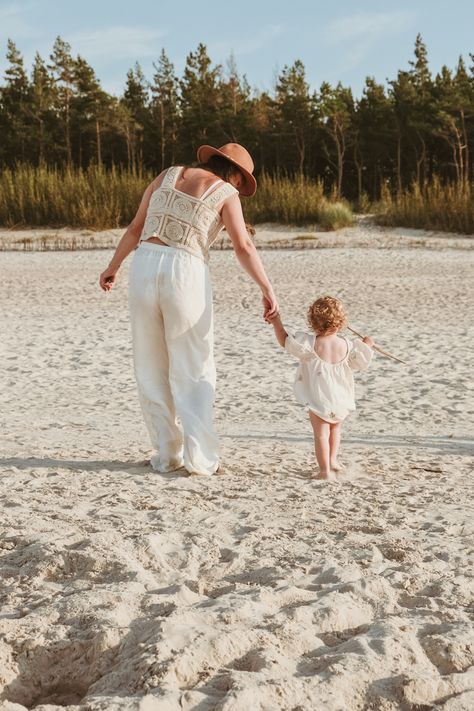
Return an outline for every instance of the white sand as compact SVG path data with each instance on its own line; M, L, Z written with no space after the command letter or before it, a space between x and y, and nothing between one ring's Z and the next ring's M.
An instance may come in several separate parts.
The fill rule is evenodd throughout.
M323 483L307 478L315 466L307 414L292 400L293 365L261 321L258 295L229 252L215 253L212 263L215 289L218 384L216 411L226 475L204 479L153 473L145 462L150 452L134 389L126 296L126 267L115 291L105 296L95 285L109 255L104 252L5 254L1 255L1 520L0 709L99 710L294 711L472 711L474 705L473 449L472 344L467 332L472 320L473 251L465 248L341 249L262 253L280 298L286 322L301 328L309 299L324 292L338 295L346 302L354 327L373 334L382 345L411 362L406 367L378 357L371 370L357 379L359 414L346 425L342 459L349 465L348 479Z

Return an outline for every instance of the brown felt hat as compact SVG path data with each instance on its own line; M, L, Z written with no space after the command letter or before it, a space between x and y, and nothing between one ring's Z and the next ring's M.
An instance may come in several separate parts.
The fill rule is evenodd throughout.
M244 196L250 197L255 194L257 187L257 183L255 177L253 176L254 164L249 152L242 146L236 143L228 143L218 148L207 145L203 145L198 148L197 153L197 158L199 162L206 163L212 155L217 155L223 157L238 167L245 179L245 181L239 192Z

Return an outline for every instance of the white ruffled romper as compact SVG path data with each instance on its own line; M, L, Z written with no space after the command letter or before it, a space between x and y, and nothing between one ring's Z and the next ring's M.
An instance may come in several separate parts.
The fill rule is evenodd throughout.
M330 423L337 423L343 421L349 413L356 410L353 372L357 370L365 370L369 367L373 354L373 350L361 340L350 341L342 336L347 346L347 351L345 356L341 361L334 363L322 360L314 349L316 336L299 330L294 336L288 335L285 344L285 350L291 355L299 360L294 383L294 391L297 401L301 404L306 406L320 418Z

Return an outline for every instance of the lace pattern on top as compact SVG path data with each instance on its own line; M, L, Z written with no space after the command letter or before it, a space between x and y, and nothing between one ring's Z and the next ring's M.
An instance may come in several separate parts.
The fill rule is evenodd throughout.
M176 189L175 184L183 166L172 166L165 174L161 186L154 191L150 200L145 221L140 240L144 241L152 237L157 237L168 245L183 249L207 261L209 257L209 250L223 226L222 220L217 208L225 199L231 195L238 193L237 189L229 183L224 182L203 198L191 196Z

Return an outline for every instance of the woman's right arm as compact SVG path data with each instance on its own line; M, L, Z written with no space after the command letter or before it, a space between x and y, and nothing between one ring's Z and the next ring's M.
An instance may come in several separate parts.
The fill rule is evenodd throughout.
M123 261L138 244L145 220L148 207L152 193L157 189L161 183L165 172L163 172L147 187L142 197L139 207L135 216L122 237L107 268L102 273L99 280L100 286L104 291L109 291L115 282L117 273Z
M261 289L264 308L264 318L273 317L278 311L278 304L271 284L268 278L256 248L248 235L242 211L242 207L238 195L233 195L225 201L222 210L222 217L224 225L232 242L233 248L240 264Z

